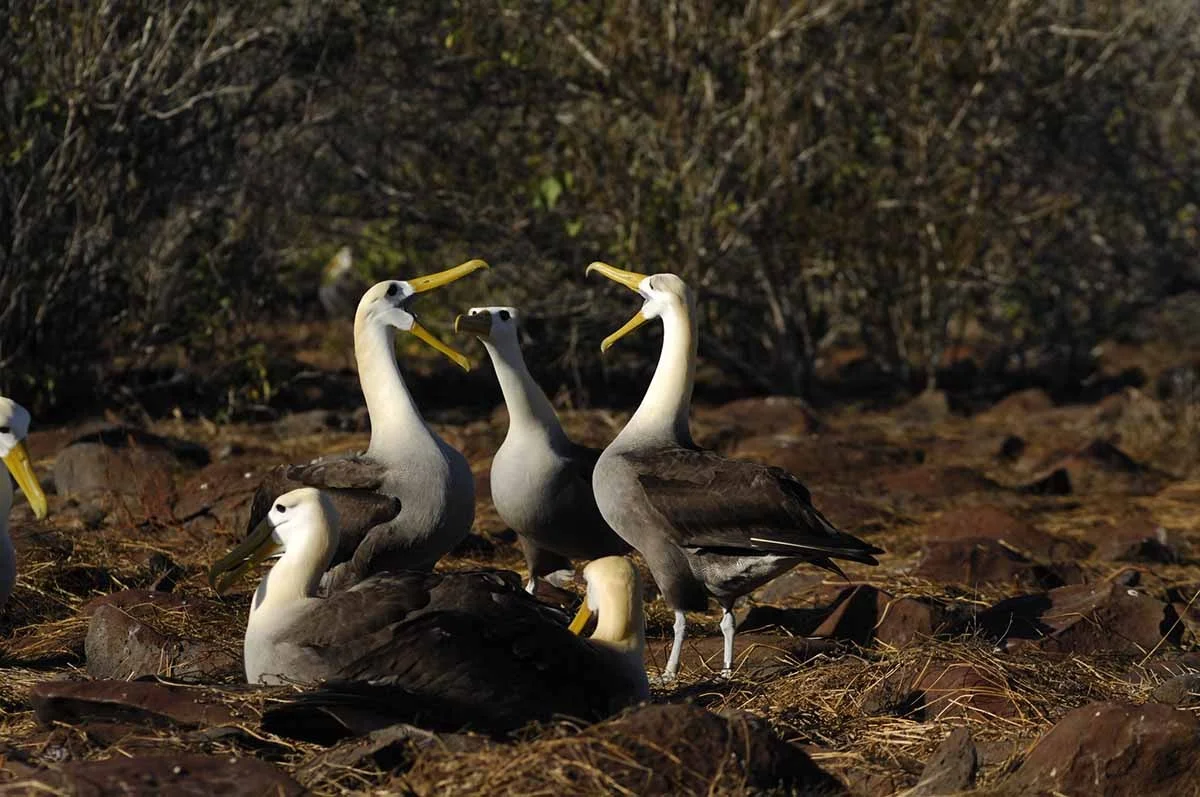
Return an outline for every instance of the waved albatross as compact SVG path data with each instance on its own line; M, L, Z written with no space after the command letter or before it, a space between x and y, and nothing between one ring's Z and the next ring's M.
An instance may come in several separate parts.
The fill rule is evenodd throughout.
M337 510L324 492L302 487L277 498L268 515L249 538L210 569L210 583L222 593L244 569L239 563L279 557L255 592L246 629L244 655L248 683L326 683L324 689L303 699L310 705L366 711L387 717L381 724L419 716L422 722L439 727L501 731L560 714L596 720L649 695L644 665L644 624L637 571L626 558L611 557L595 560L584 569L588 596L569 630L556 611L523 592L518 579L506 580L501 573L382 573L326 598L316 597L316 585L337 546ZM598 623L590 640L577 636L594 611Z
M455 331L474 333L484 345L492 361L509 414L508 431L493 460L490 477L491 498L501 519L518 534L530 573L526 589L533 593L537 579L572 566L571 559L593 559L630 552L629 545L611 529L600 514L592 491L592 472L601 451L577 444L567 437L548 398L532 377L524 361L517 334L519 321L518 311L511 307L477 307L456 318Z
M669 273L645 275L622 270L603 263L593 263L587 268L642 295L645 304L629 322L602 342L602 351L649 319L662 318L664 334L660 358L644 398L629 422L602 454L594 470L594 492L601 511L612 527L643 555L667 603L675 612L674 641L663 676L667 681L676 677L686 628L685 611L703 611L714 597L724 611L720 625L724 638L724 675L732 671L734 624L732 610L735 600L804 561L841 574L834 557L874 565L881 550L837 529L812 504L808 490L798 479L782 469L733 459L697 447L690 434L689 414L696 358L697 334L693 294L681 278Z
M427 570L466 537L474 520L474 478L466 458L426 424L403 380L395 357L393 328L408 332L468 370L469 360L428 332L412 313L411 302L416 295L459 279L488 266L483 260L473 260L446 271L410 280L388 280L374 285L361 297L355 317L354 338L360 383L371 422L370 442L367 451L303 465L281 466L269 473L255 493L246 530L247 534L263 520L277 495L302 485L328 490L341 518L340 545L333 558L334 567L321 586L327 591L339 590L383 570Z
M0 396L0 456L28 500L36 518L43 519L48 515L47 499L33 470L25 442L31 418L27 410L8 398ZM8 519L14 497L12 484L8 478L0 476L0 609L4 606L14 589L16 580L16 560L14 547L8 531Z

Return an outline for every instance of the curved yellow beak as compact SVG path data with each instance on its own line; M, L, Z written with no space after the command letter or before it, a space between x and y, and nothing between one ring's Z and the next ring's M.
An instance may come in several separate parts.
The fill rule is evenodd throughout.
M267 518L260 522L246 539L210 568L209 573L209 583L218 595L223 595L225 591L260 562L282 554L285 547L273 536L274 528L271 521Z
M412 288L414 294L426 292L449 284L480 270L490 268L483 259L473 259L444 271L407 280L408 285ZM436 337L416 320L409 331L416 337L454 362L465 371L469 371L471 367L470 361L462 354Z
M34 472L25 442L23 440L18 442L3 459L6 466L16 481L21 490L26 497L37 519L45 519L48 514L48 504L47 499Z
M593 271L636 292L640 292L640 285L649 275L623 270L599 261L590 264L587 268L585 274L590 275ZM605 352L618 340L645 323L648 319L640 309L624 326L604 339L601 344L601 351Z
M444 271L407 280L415 293L421 293L438 288L456 281L477 271L490 267L483 259L473 259L455 267Z
M592 615L586 596L577 613L568 628L570 632L576 635L581 635Z

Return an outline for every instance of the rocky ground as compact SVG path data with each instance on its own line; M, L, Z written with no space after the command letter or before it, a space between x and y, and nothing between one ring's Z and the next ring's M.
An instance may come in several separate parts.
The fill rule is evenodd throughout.
M399 727L329 747L297 742L263 728L280 691L239 687L240 643L251 584L222 601L207 588L205 569L238 539L256 481L268 466L364 446L362 413L312 411L266 423L221 425L195 421L109 422L34 431L29 446L51 496L51 519L37 524L21 502L11 516L22 576L0 620L0 786L4 793L152 794L377 793L460 794L828 792L862 794L1200 794L1191 763L1200 758L1200 660L1195 634L1200 622L1200 474L1195 469L1195 418L1158 390L1126 388L1092 404L1057 406L1040 390L1017 392L970 417L950 412L945 395L933 392L887 412L847 408L818 415L796 400L769 397L695 408L696 438L729 454L784 466L810 485L816 505L842 527L888 550L879 567L848 566L849 582L802 567L759 590L739 611L737 674L720 680L717 613L692 617L681 682L654 694L653 705L588 728L565 725L534 729L508 742ZM503 411L438 430L471 459L479 483L476 532L440 567L522 567L514 536L497 518L488 496L487 467L504 431ZM620 412L565 412L569 431L581 442L604 445L627 417ZM649 604L647 668L654 673L665 660L670 617L657 599Z

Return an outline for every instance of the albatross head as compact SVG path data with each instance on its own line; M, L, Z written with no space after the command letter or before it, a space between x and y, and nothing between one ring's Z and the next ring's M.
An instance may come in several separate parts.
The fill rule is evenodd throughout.
M31 420L28 411L10 399L0 396L0 456L29 502L37 519L44 519L48 513L47 499L33 470L31 461L25 442Z
M595 272L640 294L644 300L643 306L633 318L617 331L605 338L601 345L602 352L607 351L615 342L647 321L657 318L672 310L689 309L693 302L692 294L686 283L675 274L663 273L649 275L623 270L601 262L594 262L587 267L586 274Z
M519 315L517 308L509 306L471 307L467 314L457 316L455 323L455 332L472 333L482 340L501 345L516 345L518 341Z
M629 559L621 556L609 556L589 562L582 572L587 586L585 599L570 626L572 633L581 634L594 613L597 625L590 639L604 645L628 660L631 675L641 681L645 680L644 657L645 642L641 584L639 574Z
M355 321L356 329L362 325L379 324L409 332L425 343L446 356L465 370L469 370L470 364L466 357L441 341L420 324L412 310L412 301L416 295L448 284L488 266L484 260L475 259L445 271L408 280L389 280L378 283L366 291L358 305Z
M223 594L228 588L257 564L268 559L280 558L277 568L287 571L290 578L297 581L295 594L311 595L334 554L338 543L339 521L337 511L327 495L312 487L302 487L279 496L268 513L242 543L210 568L209 577L210 584L218 594Z

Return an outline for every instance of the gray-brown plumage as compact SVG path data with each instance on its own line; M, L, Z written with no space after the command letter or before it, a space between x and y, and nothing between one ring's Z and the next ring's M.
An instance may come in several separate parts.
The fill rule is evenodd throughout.
M518 534L529 570L528 591L533 592L537 578L572 566L570 560L587 560L630 552L629 545L610 528L597 508L592 486L592 473L601 452L573 442L566 434L549 399L533 379L525 363L517 336L519 312L513 307L475 307L456 320L456 331L474 333L484 344L491 359L508 409L509 424L506 436L493 459L490 477L491 498L501 519Z
M567 629L560 613L524 593L515 574L483 572L440 574L411 573L379 574L325 598L316 597L316 583L337 546L337 514L329 497L313 488L300 488L277 498L260 528L209 572L213 585L220 593L250 565L269 557L279 557L255 593L245 637L245 670L249 683L326 684L324 689L298 702L295 711L319 711L348 726L418 720L428 726L502 731L559 714L594 720L648 694L642 660L644 645L640 592L636 571L627 560L617 557L595 560L584 571L589 593L577 622ZM591 640L576 636L591 609L599 620Z
M735 600L800 563L807 562L840 573L832 559L842 559L874 565L880 549L835 528L812 504L807 488L783 469L727 458L699 448L692 440L688 418L694 377L696 342L693 297L685 283L673 274L642 275L594 263L589 268L640 293L646 301L637 316L603 342L602 349L651 318L663 319L664 337L659 363L641 405L614 441L604 451L595 468L593 483L598 506L609 524L643 555L667 603L675 612L675 638L663 677L670 679L676 676L686 627L685 610L703 610L713 597L723 608L724 669L728 674L732 665L734 624L732 610Z
M467 369L468 361L422 327L410 310L413 297L487 266L477 259L437 274L407 280L389 280L369 288L359 302L354 324L355 352L361 385L371 421L371 437L367 451L307 465L273 470L256 494L246 531L256 528L274 497L299 486L309 486L332 492L344 519L343 548L335 558L335 567L324 580L326 590L342 589L378 572L396 569L427 570L467 536L474 520L474 477L464 456L445 441L424 421L400 374L395 355L393 329L409 332ZM400 502L401 508L392 514L388 502L368 500L367 491ZM340 491L359 491L351 496L337 496Z

